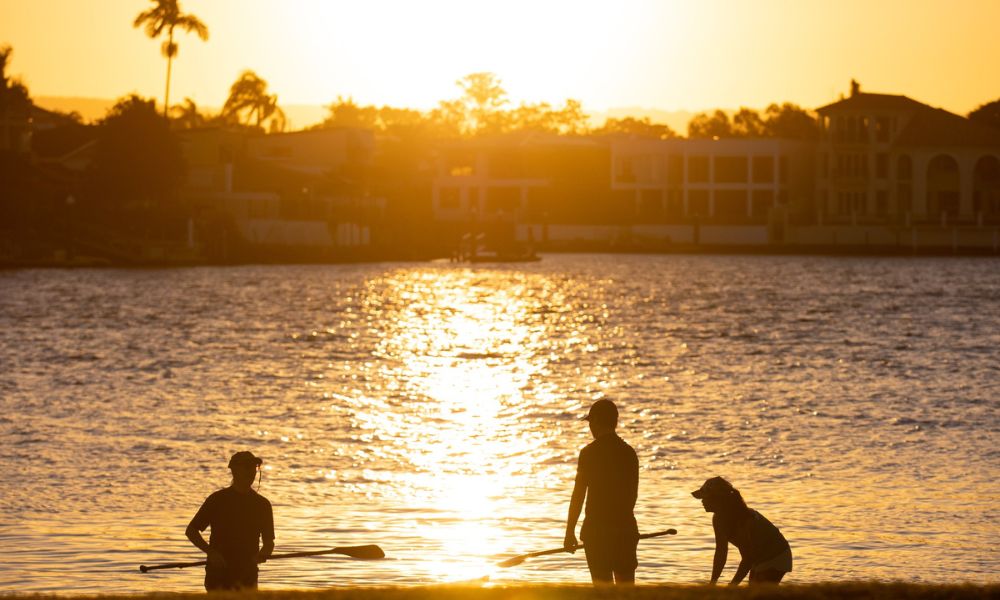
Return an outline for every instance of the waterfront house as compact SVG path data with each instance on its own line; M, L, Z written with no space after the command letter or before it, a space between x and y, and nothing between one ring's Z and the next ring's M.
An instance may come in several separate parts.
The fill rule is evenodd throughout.
M782 236L786 219L807 219L812 212L814 145L808 142L773 138L678 139L661 140L620 137L611 143L611 185L618 209L634 217L631 235L664 242L733 245L763 245Z
M821 115L822 137L819 148L817 191L820 220L829 223L914 225L918 224L979 225L1000 223L1000 131L977 123L966 118L913 100L905 96L862 92L857 82L853 82L850 96L816 110Z

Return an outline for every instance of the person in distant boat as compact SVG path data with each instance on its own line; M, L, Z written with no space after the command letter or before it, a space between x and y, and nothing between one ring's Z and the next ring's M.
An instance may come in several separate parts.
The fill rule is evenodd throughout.
M258 581L258 564L266 561L273 551L275 539L272 508L269 501L252 489L253 482L263 461L247 450L232 455L228 465L232 473L232 485L210 494L187 527L186 535L193 544L207 554L205 585L207 591L222 590L256 589ZM210 526L211 530L210 542L206 542L200 533Z
M786 573L792 571L792 556L789 544L777 528L758 512L748 507L741 495L729 482L721 477L712 477L691 494L701 500L706 512L714 513L712 521L716 542L711 581L712 585L718 581L727 560L729 542L740 550L741 560L730 585L738 585L749 572L749 583L753 585L763 583L778 584Z
M586 510L581 535L592 580L595 585L618 584L634 584L637 563L638 528L633 512L637 497L638 485L638 460L634 449L617 435L618 409L610 399L600 399L593 404L584 419L589 421L589 428L595 440L581 450L568 515L564 545L569 552L573 552L577 543L575 528L586 498Z

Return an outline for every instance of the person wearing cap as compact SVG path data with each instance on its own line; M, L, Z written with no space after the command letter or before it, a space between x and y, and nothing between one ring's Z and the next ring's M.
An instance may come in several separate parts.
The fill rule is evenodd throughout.
M758 512L748 507L739 492L723 477L712 477L691 494L701 500L706 512L714 513L712 522L716 540L716 546L710 583L715 584L720 577L727 560L729 542L740 550L741 560L730 585L738 585L749 572L751 585L762 583L779 583L785 574L792 570L792 555L788 542L776 527Z
M205 585L207 591L220 590L257 589L258 564L266 561L274 549L274 531L272 507L268 500L253 490L252 484L263 461L248 451L234 453L229 462L232 478L231 485L213 493L206 499L188 526L185 534L193 544L207 554ZM210 542L206 542L200 533L210 526L211 530Z
M595 440L581 450L568 515L564 544L567 551L574 552L577 545L575 531L577 522L586 499L585 517L581 533L588 565L594 585L634 583L637 560L638 527L633 513L638 487L638 460L634 449L616 434L618 411L614 403L606 398L593 403L585 419Z

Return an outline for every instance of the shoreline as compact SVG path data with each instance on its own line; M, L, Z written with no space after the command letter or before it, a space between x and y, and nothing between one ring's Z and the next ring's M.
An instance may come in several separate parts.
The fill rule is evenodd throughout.
M597 589L588 584L560 585L518 585L487 587L465 584L440 584L410 587L335 587L319 590L262 590L251 592L213 592L211 598L258 598L272 600L428 600L432 599L455 600L542 600L611 599L648 600L661 599L676 600L730 598L792 599L809 598L836 599L952 599L995 598L1000 596L1000 583L982 584L935 584L860 581L839 583L788 584L752 587L744 583L736 587L725 585L710 586L702 584L666 584L644 585L621 589L609 588ZM52 598L60 600L106 598L121 600L131 598L165 598L181 600L206 597L205 592L175 593L156 592L125 594L92 594L24 593L5 591L1 595L8 597Z
M539 255L595 255L678 256L758 256L853 258L1000 258L1000 254L991 251L964 249L955 251L939 249L912 250L835 247L817 247L808 248L794 247L678 247L667 250L659 249L591 247L568 249L542 249ZM381 255L363 258L278 260L214 261L154 261L118 262L96 257L78 257L71 259L0 260L0 270L55 269L169 269L203 267L337 265L355 265L381 263L429 263L446 261L450 264L470 266L489 266L509 264L522 264L522 261L449 261L447 256L418 257Z

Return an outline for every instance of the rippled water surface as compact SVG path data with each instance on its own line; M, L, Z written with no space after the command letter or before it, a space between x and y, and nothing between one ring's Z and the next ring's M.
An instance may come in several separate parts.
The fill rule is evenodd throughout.
M538 558L504 571L490 565L509 555L560 546L578 450L590 440L580 416L595 397L610 396L622 410L620 433L638 452L641 468L637 519L643 532L675 527L679 535L640 543L638 580L643 583L704 581L709 576L713 546L710 518L688 493L707 477L722 473L787 535L795 556L794 582L877 578L940 582L1000 581L1000 263L991 259L905 259L556 255L531 265L468 268L447 263L133 270L19 271L0 273L0 546L0 590L104 593L202 590L200 568L139 574L138 564L200 559L183 535L185 526L207 494L228 483L227 457L249 448L267 461L261 492L274 503L278 552L377 543L390 557L375 563L328 557L269 562L261 570L262 589L362 584L405 585L489 577L495 582L588 581L583 554Z

